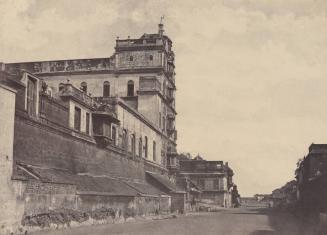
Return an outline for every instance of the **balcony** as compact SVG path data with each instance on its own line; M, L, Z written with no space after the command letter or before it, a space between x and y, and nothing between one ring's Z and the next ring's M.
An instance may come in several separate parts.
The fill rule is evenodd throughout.
M134 39L125 39L121 40L121 39L116 40L116 48L115 46L116 51L117 51L135 48L140 48L149 47L154 48L163 47L163 41L161 38L157 38L143 37L144 38Z
M77 102L88 107L88 108L93 109L95 108L97 103L95 101L92 97L88 95L84 92L78 89L71 84L67 83L68 84L62 84L59 89L59 95L60 97L64 97L71 98Z
M113 144L113 140L109 137L103 134L94 134L93 136L96 142L99 147L104 148L108 146L109 145Z

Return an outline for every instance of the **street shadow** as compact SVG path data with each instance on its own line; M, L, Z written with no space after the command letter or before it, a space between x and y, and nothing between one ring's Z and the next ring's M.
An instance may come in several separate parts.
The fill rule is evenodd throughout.
M250 215L266 215L270 213L270 212L269 208L247 208L247 210L243 212L244 211L231 212L231 214Z
M275 235L276 234L277 235L274 231L268 230L257 230L253 232L252 231L251 235Z
M251 233L251 235L317 235L315 224L314 224L303 218L295 216L295 215L288 211L284 211L276 209L270 208L264 208L260 209L256 209L252 211L255 213L263 214L268 217L269 224L272 230L257 230Z

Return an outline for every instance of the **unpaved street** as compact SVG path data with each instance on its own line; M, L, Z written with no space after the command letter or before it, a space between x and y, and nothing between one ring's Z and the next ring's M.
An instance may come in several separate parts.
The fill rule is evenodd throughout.
M112 224L77 228L57 231L45 232L37 232L32 235L89 235L93 234L100 235L122 234L126 235L130 234L141 235L166 235L170 234L175 235L204 235L208 234L223 235L310 235L314 234L311 229L298 219L288 213L276 212L268 209L244 208L233 209L212 213L206 213L184 216L179 217L175 219L157 220L151 221L120 224Z

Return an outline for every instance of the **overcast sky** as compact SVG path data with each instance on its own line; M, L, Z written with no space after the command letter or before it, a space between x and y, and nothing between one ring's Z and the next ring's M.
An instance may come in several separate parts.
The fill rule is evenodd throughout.
M312 143L327 143L327 0L216 0L154 1L140 0L131 1L61 0L0 0L0 61L8 62L78 58L108 57L113 53L116 36L121 38L138 37L145 33L157 33L157 26L161 15L165 15L165 32L172 39L176 56L177 110L178 148L180 152L199 153L208 160L227 160L235 173L235 181L238 185L241 195L252 195L256 193L269 193L293 178L296 161L307 153L308 146Z

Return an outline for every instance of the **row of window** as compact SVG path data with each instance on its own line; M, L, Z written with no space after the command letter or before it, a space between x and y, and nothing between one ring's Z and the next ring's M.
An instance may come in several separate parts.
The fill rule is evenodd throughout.
M123 149L128 150L132 153L133 156L136 156L136 139L135 134L130 135L130 140L129 139L128 137L127 130L124 129L123 131L122 144ZM138 157L142 158L144 155L144 158L148 158L148 138L146 135L144 138L144 146L143 144L143 140L141 136L138 140ZM152 144L153 156L153 161L156 161L156 143L154 140ZM130 141L130 145L129 144L129 140ZM130 149L129 150L129 145L130 147Z
M81 123L82 121L81 110L80 108L75 106L74 113L74 129L78 131L81 131ZM90 133L90 113L86 112L85 119L85 133L89 135Z
M123 130L122 145L123 149L128 150L132 153L133 156L136 156L136 138L134 133L130 137L130 141L127 134L127 130ZM138 143L138 155L141 159L143 156L148 159L148 138L146 135L144 138L144 146L143 143L142 137L139 138ZM75 106L74 113L74 129L78 131L81 131L81 122L82 124L81 116L82 118L81 110L80 108ZM86 128L85 130L86 134L90 134L90 113L86 112L85 119L85 124ZM111 137L113 141L114 144L116 144L116 127L113 126L111 129ZM156 143L154 140L152 144L153 156L153 161L156 161ZM109 136L109 130L107 130L108 133L103 133L108 136Z
M153 61L153 55L149 55L148 59L151 61ZM132 56L130 56L129 59L129 61L134 61L134 57Z
M134 82L135 81L129 80L127 84L127 96L134 96ZM110 83L107 81L106 80L103 84L103 97L109 97L110 95ZM80 85L80 89L84 92L87 93L88 87L87 89L87 84L86 82L82 82Z
M223 190L224 188L223 178L209 179L200 178L196 181L198 181L198 186L203 189L206 190Z

